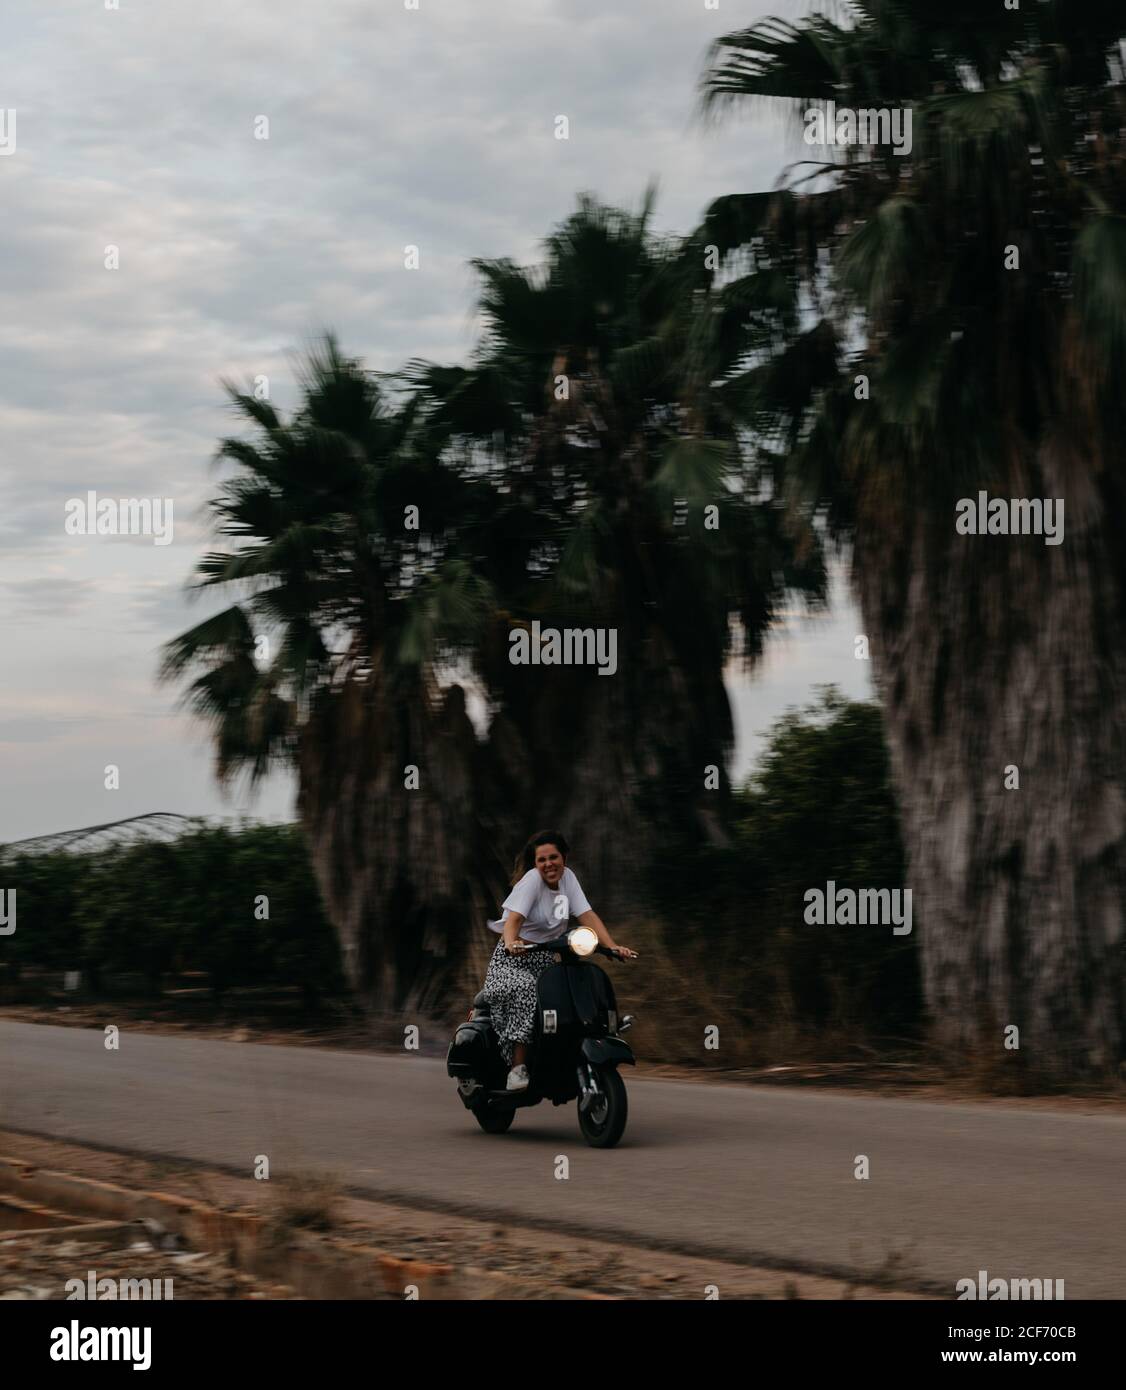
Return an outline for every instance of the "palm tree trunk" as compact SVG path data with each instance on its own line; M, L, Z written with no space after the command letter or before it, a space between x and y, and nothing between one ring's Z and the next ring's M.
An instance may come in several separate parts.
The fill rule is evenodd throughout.
M905 522L899 544L893 527L859 524L853 574L885 713L893 771L901 804L910 889L918 919L925 996L935 1040L952 1054L1012 1065L1045 1082L1115 1072L1124 1052L1123 888L1126 865L1126 762L1121 715L1126 679L1121 573L1104 498L1070 480L1065 543L1049 547L1037 536L957 536L950 516ZM1004 1029L1019 1028L1019 1052L1006 1050ZM1049 465L1045 495L1064 495Z
M352 683L328 697L312 715L301 749L299 809L326 909L338 933L348 981L359 999L373 1009L405 1015L447 1012L481 986L490 942L484 924L500 867L481 845L476 805L479 753L460 687L452 687L445 695L419 688L415 698L388 700L382 676L375 672L362 686ZM418 787L409 786L409 766L417 768Z

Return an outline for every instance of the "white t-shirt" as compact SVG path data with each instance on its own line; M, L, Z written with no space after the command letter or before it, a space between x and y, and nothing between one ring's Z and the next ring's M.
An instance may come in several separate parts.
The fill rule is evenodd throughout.
M520 938L537 944L554 940L563 935L568 927L568 917L580 915L590 910L590 905L574 872L569 868L564 869L558 888L553 890L545 883L538 869L533 867L519 880L503 903L501 918L488 921L489 928L498 934L503 932L504 923L509 911L521 913L525 920L519 931Z

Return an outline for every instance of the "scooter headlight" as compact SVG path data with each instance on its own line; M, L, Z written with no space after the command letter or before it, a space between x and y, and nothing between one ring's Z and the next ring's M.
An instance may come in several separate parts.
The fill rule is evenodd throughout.
M598 945L598 938L595 932L588 927L579 927L568 933L567 939L569 947L577 956L584 957L594 953Z

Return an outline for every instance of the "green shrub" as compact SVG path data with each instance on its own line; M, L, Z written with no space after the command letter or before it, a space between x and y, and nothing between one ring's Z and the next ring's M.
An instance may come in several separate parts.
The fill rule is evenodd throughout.
M242 826L236 829L202 824L173 842L145 842L83 854L61 852L5 858L3 885L17 889L18 929L10 939L10 958L17 967L83 970L95 990L107 974L140 974L156 993L163 977L171 971L206 970L216 992L238 985L297 985L310 1003L342 986L335 936L325 916L299 828L293 825ZM256 914L256 898L268 899L268 919Z
M828 686L814 706L790 711L776 722L754 772L735 798L736 843L729 849L709 849L690 857L669 853L658 876L660 908L670 955L679 961L684 989L695 992L703 1014L738 1015L743 1042L740 1063L815 1050L825 1054L850 1051L858 1044L919 1037L923 1022L917 950L918 919L913 914L911 934L896 937L889 926L815 926L805 923L805 892L834 880L838 888L904 888L904 857L879 707L849 700Z

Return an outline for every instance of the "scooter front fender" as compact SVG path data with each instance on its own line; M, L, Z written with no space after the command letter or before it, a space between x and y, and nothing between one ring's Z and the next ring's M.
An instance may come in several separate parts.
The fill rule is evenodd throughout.
M606 1038L584 1038L582 1042L582 1052L585 1059L593 1065L619 1065L623 1063L636 1066L635 1058L630 1047L618 1037L608 1037Z

